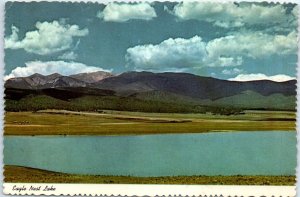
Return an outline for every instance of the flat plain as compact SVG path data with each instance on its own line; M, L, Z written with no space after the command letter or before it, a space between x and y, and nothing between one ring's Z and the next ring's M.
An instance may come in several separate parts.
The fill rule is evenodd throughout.
M264 111L246 110L243 114L226 116L227 115L218 115L194 113L187 114L169 113L150 113L138 112L116 111L105 110L100 112L78 112L62 110L42 110L35 112L5 112L5 128L4 135L124 135L155 134L178 133L194 133L240 131L270 131L274 130L291 131L295 131L295 112L287 111Z

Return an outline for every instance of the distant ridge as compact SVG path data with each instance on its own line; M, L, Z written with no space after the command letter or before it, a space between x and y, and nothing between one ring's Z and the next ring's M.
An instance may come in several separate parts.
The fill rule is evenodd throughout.
M217 79L210 77L206 77L185 73L173 73L169 72L163 73L139 72L127 72L117 76L108 78L107 78L93 84L93 86L102 89L106 89L115 91L120 95L129 95L141 92L158 91L167 92L184 96L201 99L211 99L213 100L238 94L248 90L259 93L260 94L266 96L277 93L282 94L287 96L292 95L296 95L296 80L294 80L283 82L277 82L265 80L244 82L230 81Z
M33 98L45 98L40 96L47 96L46 100L57 99L69 102L76 104L76 110L85 109L84 107L91 105L89 109L98 109L99 106L106 109L124 110L160 112L162 109L166 112L179 111L192 112L200 109L204 106L220 107L236 107L244 109L282 109L295 110L296 80L292 80L283 82L277 82L265 80L243 82L223 80L210 77L199 76L187 73L177 73L127 72L115 76L109 73L100 71L92 73L84 73L68 76L63 76L57 73L45 76L37 73L27 77L20 77L7 80L5 84L5 99L18 101L23 98L30 103ZM78 101L74 101L71 99L80 99L85 105ZM54 103L50 108L57 107ZM13 106L12 109L17 110Z
M287 96L292 95L296 95L296 80L292 80L283 82L276 82L267 80L251 81L246 82L230 81L184 73L177 73L167 72L163 73L141 72L128 72L115 76L110 73L99 71L98 72L84 73L80 73L75 75L65 76L55 73L46 76L36 73L27 77L22 77L12 78L6 81L5 86L7 88L32 89L39 89L65 87L89 87L101 89L111 90L120 95L126 96L143 92L156 91L167 92L184 96L201 99L211 99L213 100L238 94L248 90L259 93L260 94L266 96L277 93Z

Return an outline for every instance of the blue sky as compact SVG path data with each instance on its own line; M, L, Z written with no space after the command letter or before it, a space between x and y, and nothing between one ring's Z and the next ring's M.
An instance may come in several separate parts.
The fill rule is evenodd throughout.
M6 6L5 29L5 48L6 78L14 77L27 76L37 72L44 74L49 74L56 72L66 75L83 72L91 72L101 70L107 71L117 74L128 71L175 72L184 72L224 79L237 80L271 79L277 81L282 81L294 78L296 74L297 56L297 26L298 6L290 4L246 3L216 3L186 2L182 3L168 2L139 3L131 4L109 3L105 5L96 3L81 3L37 2L28 3L16 2L7 2Z

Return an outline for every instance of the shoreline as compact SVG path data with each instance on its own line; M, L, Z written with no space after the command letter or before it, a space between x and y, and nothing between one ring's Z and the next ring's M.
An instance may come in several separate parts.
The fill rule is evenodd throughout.
M225 133L244 132L296 132L296 130L284 130L280 131L276 130L246 130L242 131L236 130L210 130L212 131L202 132L195 132L191 133L187 132L175 133L170 132L168 133L148 133L134 134L135 133L122 134L76 134L63 135L51 134L37 134L31 135L15 134L9 135L11 134L5 134L2 136L7 137L73 137L77 136L84 137L92 137L90 136L99 137L116 137L118 136L123 137L138 136L142 136L161 135L176 135L195 134L204 134L221 133Z
M174 176L152 177L119 176L99 175L82 175L62 173L38 169L26 167L9 165L4 165L4 182L7 183L70 183L111 184L182 184L193 185L197 184L208 185L295 185L296 181L296 176L262 176L258 175L252 176L247 175L219 176Z

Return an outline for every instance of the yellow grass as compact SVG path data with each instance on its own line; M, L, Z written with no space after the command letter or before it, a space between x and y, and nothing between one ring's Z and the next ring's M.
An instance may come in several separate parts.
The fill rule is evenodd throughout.
M47 110L38 112L5 112L5 135L122 135L153 134L176 133L197 133L221 131L265 131L270 130L291 131L295 131L295 112L252 111L246 111L246 114L241 115L227 116L204 114L168 114L150 113L132 112L104 111L104 113L76 112L57 110Z

